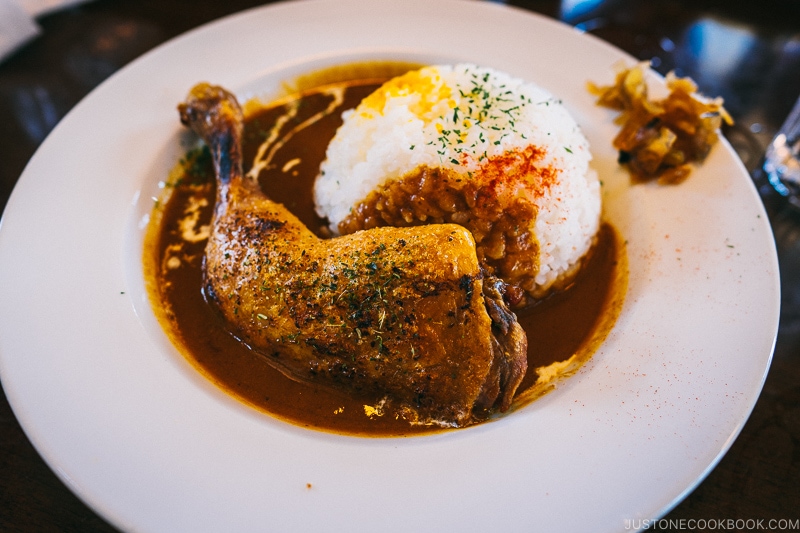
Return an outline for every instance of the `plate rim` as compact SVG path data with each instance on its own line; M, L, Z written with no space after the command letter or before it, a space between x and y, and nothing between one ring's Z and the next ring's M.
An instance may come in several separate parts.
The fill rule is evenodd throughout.
M329 4L336 3L326 0L305 0L301 2L278 3L251 9L225 17L194 29L170 41L145 54L122 69L93 91L88 96L72 109L45 141L26 167L20 182L25 179L27 184L32 178L24 177L29 173L28 168L37 164L39 159L43 158L52 143L50 139L63 136L60 132L68 127L84 107L88 106L96 99L98 94L104 96L106 92L112 92L113 85L118 83L132 72L151 61L167 47L179 45L195 40L210 31L217 31L224 26L234 27L237 21L265 10L283 9L294 10L302 6ZM137 529L136 524L127 523L126 519L105 506L101 499L88 494L76 475L61 468L45 438L41 437L36 430L37 424L28 420L24 400L20 397L24 392L17 390L3 378L7 374L8 356L4 349L0 354L0 375L10 403L24 430L47 463L69 488L90 506L117 525ZM750 399L750 405L714 458L697 477L695 482L686 488L655 513L660 516L667 512L697 486L718 463L740 432L753 409L758 398L758 393ZM5 227L21 208L16 205L24 201L19 199L24 193L18 191L23 189L24 187L15 187L0 223L0 244L2 244L4 235L10 231ZM777 336L777 314L773 308L774 324L771 347L758 387L760 391L768 372ZM537 19L555 27L572 30L566 25L533 12L518 10L531 20ZM773 280L773 290L778 297L773 306L779 310L779 299L780 289L777 274L777 254L772 240L772 254L776 276ZM723 148L745 174L744 168L725 139L718 148ZM588 35L595 41L623 56L627 55L601 40ZM477 9L510 9L505 6L486 7L493 4L475 4L485 6ZM468 4L455 1L448 1L449 5L462 6ZM765 212L759 200L760 214L766 219ZM753 186L751 190L752 200L758 200ZM358 0L347 2L348 6L362 3Z

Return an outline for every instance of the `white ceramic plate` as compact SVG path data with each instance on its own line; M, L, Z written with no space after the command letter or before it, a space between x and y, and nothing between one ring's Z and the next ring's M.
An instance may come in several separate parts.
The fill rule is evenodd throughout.
M28 165L7 207L0 232L0 373L12 407L40 454L74 492L119 528L132 531L458 531L515 529L529 531L621 531L665 513L701 480L730 446L752 409L768 369L777 329L779 302L778 268L772 236L762 205L744 169L726 142L721 143L691 179L677 187L630 186L610 144L613 134L612 113L594 106L585 81L611 82L615 63L633 60L611 46L548 19L489 3L419 0L406 1L328 0L276 5L236 15L193 31L140 58L99 87L63 120ZM195 82L206 80L233 88L241 96L276 91L281 81L321 66L372 57L476 62L538 83L563 99L591 140L604 187L605 213L627 240L631 274L627 301L617 325L591 362L554 392L500 421L463 430L406 439L363 439L309 431L273 419L239 404L199 377L167 341L147 305L140 267L142 226L160 181L181 152L176 105Z

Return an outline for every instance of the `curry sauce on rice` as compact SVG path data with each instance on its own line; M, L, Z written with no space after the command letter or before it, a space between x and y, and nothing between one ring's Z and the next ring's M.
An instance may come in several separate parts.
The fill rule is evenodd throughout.
M544 89L492 69L463 64L425 67L389 80L343 116L343 123L330 143L313 189L317 213L327 219L332 234L345 234L378 226L405 226L449 222L468 227L476 241L479 260L487 272L502 278L509 286L507 297L513 304L539 298L570 281L592 245L600 224L600 188L596 173L588 167L591 156L586 138L561 102Z

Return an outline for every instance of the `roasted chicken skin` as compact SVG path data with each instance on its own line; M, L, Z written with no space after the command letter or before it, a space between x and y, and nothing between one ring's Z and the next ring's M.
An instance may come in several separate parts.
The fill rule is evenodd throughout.
M380 227L332 239L320 239L282 205L264 196L256 181L244 175L242 160L243 115L235 97L220 87L203 83L195 86L179 109L181 121L195 131L211 149L217 180L217 196L209 240L205 250L203 284L206 300L218 309L230 332L290 378L383 396L418 423L463 426L479 420L494 409L507 410L527 369L526 335L502 300L502 282L484 277L477 260L474 239L462 226L447 224L407 228Z

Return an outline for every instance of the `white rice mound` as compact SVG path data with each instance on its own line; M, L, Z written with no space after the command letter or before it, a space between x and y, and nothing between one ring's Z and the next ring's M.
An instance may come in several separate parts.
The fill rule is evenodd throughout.
M343 113L344 122L330 143L314 187L314 197L318 214L328 219L331 231L338 235L337 225L375 188L421 167L444 168L469 176L494 158L532 146L545 155L535 163L539 169L549 167L557 170L557 182L531 197L538 209L538 215L531 225L539 244L539 269L534 281L540 287L548 287L574 267L590 248L600 225L601 202L599 182L596 173L588 167L591 159L589 144L579 127L559 100L540 87L491 69L468 64L425 67L390 80L354 109ZM532 176L519 175L512 178L528 183L528 188L518 187L519 194L528 194Z

